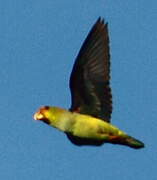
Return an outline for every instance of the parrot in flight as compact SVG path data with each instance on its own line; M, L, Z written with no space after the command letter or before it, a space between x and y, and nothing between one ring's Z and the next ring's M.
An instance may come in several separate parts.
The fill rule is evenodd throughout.
M34 115L34 119L42 121L47 124L65 133L69 139L72 143L79 146L86 145L92 145L99 146L105 143L109 143L129 146L129 147L137 149L144 147L144 143L134 138L110 123L111 116L112 110L112 97L110 85L110 63L109 40L108 25L100 16L87 36L77 56L71 73L70 80L69 84L71 92L71 106L69 110L57 107L51 106L44 106L40 108Z

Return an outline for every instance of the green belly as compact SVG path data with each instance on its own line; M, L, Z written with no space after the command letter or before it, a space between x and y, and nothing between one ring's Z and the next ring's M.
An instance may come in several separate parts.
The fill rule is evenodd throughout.
M99 139L104 140L108 140L110 136L126 136L126 134L114 126L108 123L93 117L84 115L76 114L74 118L75 118L75 124L73 125L72 132L73 135L76 136L84 138Z

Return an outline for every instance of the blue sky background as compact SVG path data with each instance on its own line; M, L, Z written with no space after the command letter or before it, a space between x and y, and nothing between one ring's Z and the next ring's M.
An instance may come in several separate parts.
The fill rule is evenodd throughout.
M157 63L157 11L156 13L157 2L152 0L148 1L140 0L136 1L130 0L99 0L95 1L87 0L76 1L46 0L6 0L0 2L0 98L1 102L0 109L0 179L5 180L32 180L36 179L41 180L74 180L84 180L88 179L93 180L98 180L102 179L115 180L156 180L157 154ZM144 149L136 150L123 146L106 144L100 147L77 147L70 143L64 134L50 127L43 123L34 121L32 117L34 112L42 105L54 105L69 108L70 104L70 92L68 86L68 82L71 70L76 56L88 32L99 16L103 17L108 21L109 25L111 57L111 73L112 77L111 81L114 109L112 117L112 123L133 136L145 142L146 147Z

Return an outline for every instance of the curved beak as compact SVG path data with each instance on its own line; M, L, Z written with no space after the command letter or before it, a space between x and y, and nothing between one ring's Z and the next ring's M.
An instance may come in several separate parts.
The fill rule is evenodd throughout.
M50 121L47 117L46 119L45 112L47 109L44 107L43 107L39 109L40 110L36 112L33 117L35 120L39 120L44 122L48 124L50 124Z
M44 115L40 112L36 112L33 117L35 120L40 120L44 119Z

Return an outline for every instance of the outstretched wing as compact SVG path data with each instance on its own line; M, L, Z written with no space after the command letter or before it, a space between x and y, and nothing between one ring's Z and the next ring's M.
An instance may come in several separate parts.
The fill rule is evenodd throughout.
M105 24L103 19L99 18L92 28L83 44L77 57L71 74L70 81L70 88L71 92L72 102L70 110L74 112L78 112L83 114L87 114L104 120L105 121L109 122L111 117L112 109L112 99L111 90L109 85L110 73L110 64L109 43L108 28L107 23Z

